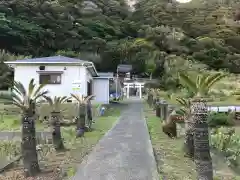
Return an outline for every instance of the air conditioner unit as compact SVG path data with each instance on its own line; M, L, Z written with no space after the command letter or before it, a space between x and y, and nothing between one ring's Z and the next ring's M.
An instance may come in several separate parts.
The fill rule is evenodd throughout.
M39 66L39 70L45 70L45 66Z

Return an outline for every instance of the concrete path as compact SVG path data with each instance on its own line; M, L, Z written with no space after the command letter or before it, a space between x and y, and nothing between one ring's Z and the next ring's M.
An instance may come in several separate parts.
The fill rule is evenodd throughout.
M140 100L132 100L129 104L127 109L123 111L122 115L117 123L99 142L94 149L79 166L76 174L71 180L159 180L151 143L146 124L143 114L143 108L142 104Z

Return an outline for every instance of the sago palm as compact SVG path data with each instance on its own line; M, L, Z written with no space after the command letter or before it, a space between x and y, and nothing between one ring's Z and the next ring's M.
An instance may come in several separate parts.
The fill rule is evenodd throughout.
M193 158L194 156L194 146L193 131L194 133L193 121L191 120L190 107L190 100L188 99L177 97L176 100L181 106L181 108L180 110L184 116L185 128L185 136L184 149L187 157Z
M210 74L203 74L199 75L194 79L189 76L185 73L179 73L179 79L181 84L191 93L193 93L193 96L196 97L202 98L206 96L214 85L226 76L227 75L222 73L218 72L220 73Z
M184 73L179 73L180 83L187 89L194 94L192 101L191 99L190 116L192 118L194 129L194 133L193 137L194 141L194 158L198 175L198 179L202 179L211 180L213 179L213 171L211 155L210 156L209 136L207 120L207 108L206 101L203 99L208 93L215 83L216 83L226 76L225 74L219 73L209 75L207 74L201 74L197 76L194 80Z
M22 119L22 150L24 170L26 176L33 176L37 174L40 170L38 162L38 159L36 147L36 139L35 120L36 106L39 102L38 100L44 96L47 95L48 91L44 90L43 89L45 85L38 85L38 86L34 83L34 79L31 79L27 88L20 82L15 82L13 83L12 92L9 94L1 94L0 98L4 99L8 101L12 102L13 105L18 107L21 111Z
M96 96L92 95L84 97L83 95L81 95L71 94L72 97L78 102L79 114L77 118L77 124L76 122L77 128L77 137L79 137L83 136L85 131L86 125L87 124L90 128L91 126L92 120L88 120L88 113L91 113L88 110L89 101Z
M50 106L51 110L51 117L52 133L52 137L54 146L56 151L63 150L64 148L64 146L61 134L60 119L61 119L62 105L63 103L67 102L68 99L69 101L69 97L66 96L60 97L55 96L55 97L44 96L45 100L46 99Z

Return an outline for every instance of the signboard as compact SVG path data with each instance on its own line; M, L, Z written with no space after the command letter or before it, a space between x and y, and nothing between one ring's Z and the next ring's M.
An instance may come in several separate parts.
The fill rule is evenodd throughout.
M81 89L81 82L79 81L74 81L72 84L72 90L75 91L79 92Z

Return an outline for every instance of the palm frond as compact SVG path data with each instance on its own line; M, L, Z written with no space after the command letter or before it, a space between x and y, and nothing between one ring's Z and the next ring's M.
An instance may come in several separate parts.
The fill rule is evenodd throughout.
M40 92L32 99L35 101L40 98L43 97L43 96L48 94L49 92L47 89L46 91Z
M87 101L89 101L95 97L94 95L87 96L85 97L82 95L71 94L71 95L77 102L81 104L85 104L89 102Z
M53 101L51 97L44 95L43 94L43 98L47 101L50 106L53 106Z
M200 79L198 87L198 94L201 95L205 95L208 90L206 89L206 85L205 81L208 76L208 74L202 74L204 75L199 75Z
M27 93L25 88L21 82L15 81L14 80L13 87L12 89L14 89L12 90L18 93L20 95L24 97L25 97Z
M227 76L226 74L221 73L217 73L212 75L211 75L206 78L205 83L207 85L205 85L208 90L216 83Z
M81 95L71 94L71 98L72 97L79 103L83 103L84 99L85 98Z
M7 102L10 102L14 105L18 107L23 110L27 109L26 108L26 106L24 106L23 99L21 99L20 95L19 95L15 93L11 92L10 94L2 93L0 93L0 99L2 99Z
M14 85L12 89L12 92L18 94L21 98L24 105L24 106L28 106L30 101L27 90L26 90L24 86L21 82L17 81L14 81Z
M40 84L34 92L32 96L32 98L35 98L39 93L46 85L47 84L41 84L41 86Z
M61 109L59 108L61 108L61 104L62 104L68 100L70 98L66 96L60 97L56 96L52 97L44 95L43 98L44 96L44 100L45 98L51 107L52 111L59 111L60 113Z
M14 105L20 108L22 109L20 110L27 110L33 104L38 104L41 102L37 102L38 99L46 95L47 95L48 91L45 91L41 92L40 90L42 89L43 85L41 85L37 87L35 83L34 84L34 79L31 79L28 85L28 93L27 91L23 84L21 82L15 81L13 83L12 90L10 94L0 94L0 98L12 102L13 104ZM36 91L33 90L37 89L36 90Z
M93 95L91 95L84 98L85 103L86 103L91 100L96 96Z
M54 95L53 102L54 104L58 104L59 102L59 97L55 96Z
M11 93L12 99L13 101L11 102L14 102L20 105L23 105L24 107L24 103L23 100L20 95L13 93Z
M62 103L63 103L69 100L70 98L71 97L64 96L62 97L60 97L59 102Z
M179 75L179 80L182 85L186 88L190 90L192 92L197 92L197 90L196 83L192 80L191 79L188 75L186 75L182 72L180 72Z
M198 75L196 78L196 87L199 88L201 86L202 76Z
M36 84L34 83L34 79L32 78L29 83L28 88L28 98L31 99L32 99L32 95L33 95Z
M189 114L190 110L190 104L191 106L190 101L190 100L184 98L178 97L177 96L176 100L182 107L179 109L183 112L182 113L186 115Z
M190 106L190 101L188 99L177 97L176 100L179 104L187 108L191 107Z

